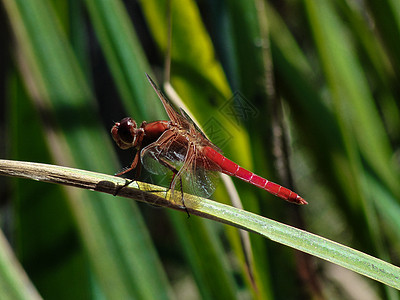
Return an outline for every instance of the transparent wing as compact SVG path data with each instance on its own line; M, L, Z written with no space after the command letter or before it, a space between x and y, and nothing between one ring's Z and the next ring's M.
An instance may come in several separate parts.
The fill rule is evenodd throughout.
M201 152L197 146L193 143L185 143L186 139L180 139L172 131L166 131L157 141L144 148L141 152L141 160L144 167L151 173L160 175L164 174L168 171L176 170L174 179L171 183L171 188L181 190L184 192L207 198L215 191L216 183L218 179L219 166L213 163L205 156Z
M192 133L196 132L201 135L206 144L215 149L216 151L221 152L221 150L210 141L208 139L202 131L197 125L184 110L180 107L180 114L174 109L172 105L168 99L157 86L147 73L146 76L161 101L162 102L167 114L172 122L177 124Z
M191 145L188 150L186 159L182 167L177 175L173 181L181 181L182 185L182 190L187 193L202 197L207 198L214 192L219 178L220 167L212 162L203 155L200 150L193 145Z
M184 128L189 128L189 125L186 119L180 115L179 114L173 107L168 99L161 91L148 74L146 74L146 76L155 91L162 103L165 109L167 114L171 121L182 126Z
M198 135L199 133L202 138L202 143L207 145L211 147L215 150L220 153L222 153L221 149L220 149L211 142L206 136L203 132L191 118L186 112L184 109L180 108L181 115L184 117L191 126L191 128L194 128ZM192 131L193 133L193 130Z
M197 132L201 134L203 138L205 138L207 141L208 139L203 132L191 118L186 112L183 108L180 108L181 115L185 118L188 123L194 127L197 131Z
M187 151L187 147L172 131L166 130L160 137L157 141L145 147L141 152L141 161L144 167L151 173L160 175L164 174L168 171L172 171L173 169L178 170L181 168L184 163Z
M185 136L176 136L173 131L167 129L157 141L145 147L141 152L141 160L144 167L150 172L156 174L164 174L169 170L175 170L175 176L170 188L180 187L185 192L199 196L208 197L215 191L215 184L218 178L219 167L213 163L205 156L201 152L201 147L193 142L189 142ZM147 73L146 75L149 81L162 103L171 121L192 134L196 133L201 139L203 144L210 146L220 153L220 150L207 139L204 134L184 110L180 109L181 115L176 111L168 100Z

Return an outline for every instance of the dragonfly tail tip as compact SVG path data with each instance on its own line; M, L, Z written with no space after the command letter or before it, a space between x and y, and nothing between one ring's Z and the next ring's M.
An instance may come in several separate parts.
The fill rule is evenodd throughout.
M306 205L309 203L301 197L299 196L297 196L296 199L296 203L300 205Z

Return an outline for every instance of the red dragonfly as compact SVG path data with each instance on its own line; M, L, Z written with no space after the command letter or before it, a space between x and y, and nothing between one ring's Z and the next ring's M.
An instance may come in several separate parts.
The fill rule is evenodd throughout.
M121 175L135 169L138 177L142 165L150 172L156 174L164 174L168 171L173 171L173 177L170 186L171 191L175 190L175 186L179 183L181 190L207 198L214 192L218 171L241 179L265 190L283 199L296 204L308 204L305 200L294 192L282 186L261 177L241 167L224 156L219 148L208 139L184 110L180 108L180 114L173 108L169 101L163 94L150 77L146 74L148 79L161 101L171 121L164 120L148 123L144 121L139 128L134 120L128 117L116 122L111 131L113 139L121 149L135 148L136 154L130 167L117 175Z

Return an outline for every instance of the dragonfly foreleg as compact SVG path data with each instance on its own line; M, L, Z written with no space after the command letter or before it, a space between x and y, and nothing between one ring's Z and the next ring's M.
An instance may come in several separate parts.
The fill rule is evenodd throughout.
M140 163L138 167L140 152L138 150L135 155L134 159L131 165L131 166L126 169L125 169L119 173L115 174L115 176L120 176L125 174L133 170L137 167L139 168L138 169L136 173L136 177L137 179L140 174ZM139 171L139 175L138 173Z
M115 175L116 176L120 176L127 173L132 170L136 168L136 172L135 179L136 179L139 177L141 168L140 162L138 165L139 159L139 150L136 154L134 159L130 167L126 169ZM124 188L133 182L134 180L131 179L131 180L126 179L126 181L124 185L120 186L118 185L113 195L116 196L120 191L120 190Z

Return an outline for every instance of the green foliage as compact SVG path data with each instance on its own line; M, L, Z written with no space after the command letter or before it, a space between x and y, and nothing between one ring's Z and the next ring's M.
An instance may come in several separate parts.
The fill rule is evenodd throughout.
M293 207L248 184L234 180L245 209L295 226L357 249L395 265L399 265L400 176L398 155L400 140L399 83L400 77L400 9L396 1L287 1L276 6L267 1L206 1L172 0L171 83L193 116L228 157L258 174L287 185L291 176L282 176L281 160L286 150L274 141L274 116L288 129L291 168L297 192L310 203L305 207ZM311 259L255 234L250 234L251 246L244 249L237 229L194 216L188 219L183 213L136 204L118 197L24 180L9 181L6 203L13 213L2 207L1 219L4 230L20 263L41 296L47 299L124 299L131 298L158 299L175 297L289 299L317 297L336 298L354 295L344 278L349 271L330 272L331 265L319 259ZM161 105L145 78L145 73L161 75L168 47L167 1L150 1L62 0L2 0L12 37L3 42L11 48L12 64L4 73L6 117L2 124L7 130L7 158L51 163L111 174L130 163L132 152L118 161L116 156L123 152L113 146L109 131L114 122L129 114L139 122L166 118ZM38 298L16 260L6 265L1 255L0 288L8 291L9 299ZM361 276L352 276L351 287L367 290L378 298L397 299L396 290ZM226 202L227 194L221 183L214 196L215 201ZM305 251L294 232L289 246ZM13 256L5 242L1 242L1 254ZM342 247L341 254L351 260L353 251ZM383 274L393 266L382 264ZM306 246L312 245L311 235L307 235ZM276 113L276 107L282 107L284 114ZM316 254L324 248L316 245Z

